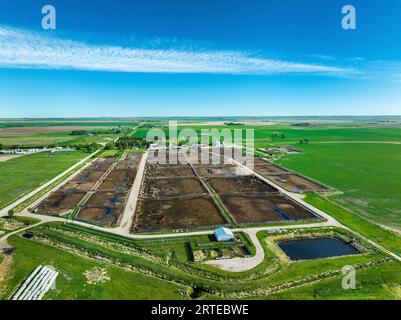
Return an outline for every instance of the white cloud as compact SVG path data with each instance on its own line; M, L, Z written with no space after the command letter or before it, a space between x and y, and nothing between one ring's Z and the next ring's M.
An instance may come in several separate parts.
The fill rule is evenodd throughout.
M154 73L201 73L224 74L268 74L291 73L320 74L331 76L348 76L354 73L354 69L319 64L296 62L267 58L254 55L247 52L237 51L208 50L158 49L133 48L117 46L99 45L53 37L43 33L32 32L26 30L0 26L0 67L18 68L65 69L101 71Z

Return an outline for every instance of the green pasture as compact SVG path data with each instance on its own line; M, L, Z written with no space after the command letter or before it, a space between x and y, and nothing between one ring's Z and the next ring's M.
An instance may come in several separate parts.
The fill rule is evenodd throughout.
M57 152L53 153L47 152L43 152L19 157L0 163L0 208L4 207L53 178L67 169L89 154L76 151L71 152Z
M362 144L356 143L312 144L301 146L305 153L285 156L278 161L280 165L320 181L344 193L331 197L343 206L374 222L400 229L401 225L401 199L400 195L401 185L401 170L399 169L401 161L401 144Z
M26 147L39 147L53 145L58 145L63 146L79 144L83 145L93 143L93 142L97 143L106 142L110 141L114 136L114 138L118 136L115 134L101 134L90 136L83 135L81 136L72 136L70 131L62 132L40 133L36 133L20 135L10 136L2 136L0 131L0 144L3 144L5 146L11 146L16 145Z
M254 141L255 147L265 147L274 144L297 144L301 140L308 139L311 143L315 142L358 141L397 141L401 142L401 128L396 127L392 128L380 127L314 127L307 128L293 127L286 125L256 126L210 126L189 125L187 126L178 126L178 133L185 129L194 129L199 135L202 130L209 130L214 129L221 130L226 129L231 130L238 129L243 130L250 129L254 131ZM149 128L139 128L134 134L135 137L146 137ZM164 127L163 129L168 135L168 128ZM245 139L245 132L242 137Z

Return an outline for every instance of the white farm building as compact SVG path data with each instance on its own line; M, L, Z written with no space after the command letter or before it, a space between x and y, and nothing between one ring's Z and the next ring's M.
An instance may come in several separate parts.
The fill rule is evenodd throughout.
M224 227L220 227L214 231L214 235L215 235L217 241L230 241L234 239L235 239L235 237L233 233L230 229Z

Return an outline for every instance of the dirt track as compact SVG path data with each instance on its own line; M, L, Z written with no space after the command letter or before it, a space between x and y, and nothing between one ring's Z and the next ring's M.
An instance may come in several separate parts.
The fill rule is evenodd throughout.
M4 258L2 262L0 264L0 295L4 292L8 278L11 276L11 272L12 268L13 258L11 254L4 254Z
M9 160L14 159L18 157L20 157L20 155L8 155L0 154L0 162L4 162Z

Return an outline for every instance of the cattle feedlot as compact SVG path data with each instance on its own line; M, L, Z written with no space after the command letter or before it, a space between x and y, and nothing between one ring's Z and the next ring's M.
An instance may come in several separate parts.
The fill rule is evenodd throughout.
M353 310L357 319L368 309L385 310L369 300L401 300L401 0L314 1L300 0L277 1L155 0L50 1L16 0L0 2L0 310L15 317L25 310L28 318L60 315L67 317L82 315L75 301L113 301L113 305L81 305L93 317L124 310L136 319L223 319L294 316L323 317L328 313L341 320ZM366 302L347 308L333 304L340 300ZM130 307L113 306L126 299ZM20 309L22 300L31 302ZM47 300L45 306L35 300Z

